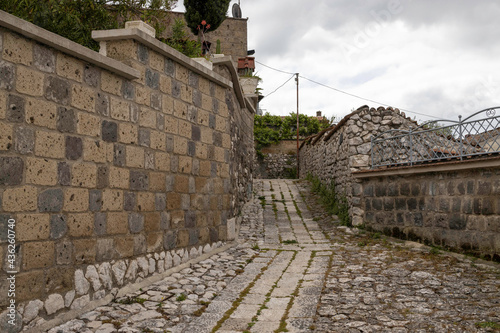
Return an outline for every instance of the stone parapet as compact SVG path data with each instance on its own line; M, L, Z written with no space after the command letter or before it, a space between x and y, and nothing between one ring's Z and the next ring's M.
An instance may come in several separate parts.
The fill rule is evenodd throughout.
M252 193L253 113L232 75L235 71L230 60L216 65L213 71L209 71L137 29L125 29L106 41L106 57L0 11L0 89L0 229L5 230L9 219L16 220L17 309L25 325L34 326L66 311L106 296L115 288L130 283L161 270L167 257L191 258L207 246L212 247L236 236L237 221L226 222L237 215ZM2 231L0 235L0 255L3 264L7 256L7 235ZM7 285L5 265L0 273L0 289L4 296ZM8 299L2 296L0 300L0 312L6 308Z

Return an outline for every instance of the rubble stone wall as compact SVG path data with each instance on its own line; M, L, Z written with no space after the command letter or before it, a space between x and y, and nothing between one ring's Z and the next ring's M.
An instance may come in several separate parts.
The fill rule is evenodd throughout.
M278 143L262 148L263 158L255 157L255 177L262 179L283 179L290 178L297 165L297 157L296 153L297 149L297 145L296 140L283 140Z
M202 66L143 33L106 42L106 57L0 11L0 92L0 256L2 264L0 275L0 313L6 308L8 283L5 272L16 270L16 305L25 325L33 326L69 309L80 310L90 302L107 296L113 290L179 264L219 246L234 234L236 215L251 193L253 146L253 111L247 107L237 79L230 80ZM16 224L15 268L7 268L8 241L7 228L9 220Z
M500 162L497 158L496 167L486 166L481 161L460 163L470 167L460 171L456 163L451 165L445 170L427 170L433 166L412 168L413 172L402 175L388 170L385 175L376 176L376 172L360 173L355 175L361 182L356 190L361 196L359 208L362 212L363 219L368 228L399 238L422 241L426 243L471 253L485 255L500 262Z
M353 192L353 186L357 181L353 179L352 172L370 169L371 159L371 138L391 129L407 129L416 123L396 109L380 107L376 109L363 106L345 117L335 126L325 130L320 133L305 140L301 146L299 153L300 173L301 179L311 174L321 179L323 183L328 184L333 180L335 183L337 195L346 197L348 201L353 224L358 225L363 224L363 216L353 207L359 204L360 199L359 194Z

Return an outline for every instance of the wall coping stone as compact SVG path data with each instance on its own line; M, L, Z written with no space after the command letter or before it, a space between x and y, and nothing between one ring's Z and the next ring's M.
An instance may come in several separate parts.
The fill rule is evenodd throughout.
M430 173L435 172L441 172L458 171L482 168L496 168L500 167L500 157L493 157L492 158L488 158L449 162L443 162L431 164L396 167L387 169L366 170L358 171L352 173L353 177L358 179L378 177L395 176L401 175Z
M214 65L222 65L227 67L231 73L232 81L236 95L241 107L245 107L250 110L254 115L256 112L255 108L248 98L244 96L237 71L231 56L223 56L225 57L214 58L213 61Z
M102 68L110 71L127 79L136 79L140 77L139 71L116 60L104 56L88 48L56 34L46 30L22 19L0 10L0 26L1 26L38 42L49 46L57 50Z
M97 41L101 42L132 39L157 52L171 59L172 59L196 73L208 79L217 83L226 88L233 88L233 83L229 80L205 67L171 47L164 43L149 35L143 31L136 28L129 29L118 29L106 30L92 31L92 38ZM236 92L239 89L235 89Z

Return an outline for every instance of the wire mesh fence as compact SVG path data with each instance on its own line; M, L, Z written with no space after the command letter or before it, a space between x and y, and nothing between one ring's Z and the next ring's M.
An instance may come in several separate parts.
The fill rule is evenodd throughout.
M460 116L458 121L446 120L438 120L425 123L416 128L410 128L406 130L398 129L390 130L372 138L371 145L371 160L372 168L387 166L413 165L417 163L452 160L461 160L475 156L500 154L500 106L480 111L463 120Z

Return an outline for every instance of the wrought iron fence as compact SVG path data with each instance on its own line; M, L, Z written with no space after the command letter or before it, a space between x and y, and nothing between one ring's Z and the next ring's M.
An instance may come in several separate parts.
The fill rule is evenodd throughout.
M424 162L452 160L461 160L475 156L495 154L500 153L500 107L493 107L476 113L463 120L460 115L458 121L446 120L438 120L427 122L414 129L410 127L408 130L398 129L390 130L372 138L371 143L371 160L372 167L411 165Z

